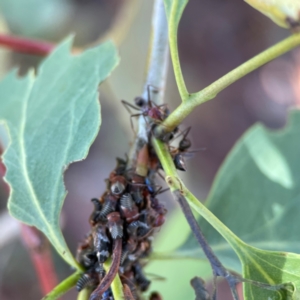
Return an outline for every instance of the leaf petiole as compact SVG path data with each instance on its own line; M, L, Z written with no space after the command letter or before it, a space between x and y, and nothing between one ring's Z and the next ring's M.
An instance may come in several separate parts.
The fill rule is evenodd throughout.
M68 291L75 286L77 282L81 275L81 272L77 272L75 273L74 273L63 281L58 285L49 293L44 297L43 296L42 300L53 300L57 299Z
M220 92L233 83L246 75L287 52L300 45L300 33L296 33L264 51L254 57L231 71L199 92L189 95L187 100L182 102L168 117L165 121L160 124L155 130L156 136L158 137L162 136L166 132L170 132L176 127L199 105L210 100L215 98ZM177 66L178 63L175 57L175 63L173 60L174 72L179 72ZM185 96L181 94L182 100L185 100Z

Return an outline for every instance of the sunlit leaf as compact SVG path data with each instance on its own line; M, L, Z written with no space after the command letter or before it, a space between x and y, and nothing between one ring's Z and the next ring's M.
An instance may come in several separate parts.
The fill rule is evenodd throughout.
M66 193L63 182L63 172L70 163L86 157L90 146L98 132L100 124L100 109L97 90L98 84L108 76L118 61L115 48L112 43L106 43L100 46L89 50L77 56L72 56L70 52L71 40L69 39L57 48L41 65L36 77L32 71L25 78L19 78L14 71L0 82L0 117L8 128L11 142L4 156L4 162L7 168L6 180L10 183L11 193L8 206L10 212L14 217L27 224L32 225L43 231L59 253L69 264L76 266L76 263L65 242L59 226L59 216Z
M300 1L296 0L244 0L249 4L262 13L267 16L280 26L286 28L291 27L297 23L299 27L300 17Z

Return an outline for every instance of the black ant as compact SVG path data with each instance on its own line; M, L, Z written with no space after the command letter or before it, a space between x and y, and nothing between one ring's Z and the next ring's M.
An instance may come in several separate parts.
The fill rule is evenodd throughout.
M184 135L183 136L179 143L177 148L175 148L171 146L170 148L170 152L172 156L175 166L178 170L185 171L186 171L184 159L184 156L189 153L190 154L196 152L200 150L205 150L205 148L190 151L189 148L191 147L191 143L190 139L187 138L188 133L189 134L191 127L188 127L188 128L181 132L176 138L177 138L182 135Z

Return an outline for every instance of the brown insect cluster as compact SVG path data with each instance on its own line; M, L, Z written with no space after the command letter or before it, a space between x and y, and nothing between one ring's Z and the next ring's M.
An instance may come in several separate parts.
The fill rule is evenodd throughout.
M94 210L89 219L91 230L84 242L79 245L77 253L77 261L85 267L86 271L77 282L77 290L81 291L84 287L93 290L89 300L114 300L110 287L112 281L118 272L122 283L126 300L136 300L142 298L141 294L148 289L150 282L143 272L143 266L152 249L153 234L164 222L167 209L158 201L157 196L161 189L156 189L155 176L161 167L154 150L149 144L144 144L138 152L134 166L128 166L127 160L117 158L117 165L107 180L107 189L99 199L92 199ZM160 117L149 124L149 135L151 135L153 126L162 121L162 116L167 115L164 107L154 105L149 101L148 108L142 107L147 102L143 101L140 106L143 116L151 110L151 118L156 115ZM181 154L188 149L188 141L185 133L183 138L177 150L170 146L170 151L174 159L175 164L179 169L184 170ZM111 257L112 262L108 272L104 270L103 263ZM159 300L161 299L158 293L153 293L149 298ZM179 147L184 143L184 147Z

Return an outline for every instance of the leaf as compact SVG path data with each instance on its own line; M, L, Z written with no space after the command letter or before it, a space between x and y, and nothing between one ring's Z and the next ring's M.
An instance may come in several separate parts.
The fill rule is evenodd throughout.
M265 251L245 245L240 248L239 256L243 265L243 276L262 283L268 283L275 286L266 288L263 285L259 286L247 282L244 287L244 293L245 299L280 299L285 300L300 299L298 298L293 298L297 292L296 289L299 288L300 278L300 255L289 253Z
M286 285L278 291L272 291L245 284L245 299L269 299L287 299L287 294L291 297L290 281L294 287L294 294L298 293L300 282L300 255L291 253L286 253L282 251L300 253L300 245L298 224L300 212L300 162L299 158L300 148L299 130L300 126L300 111L293 111L290 116L290 121L288 126L282 130L274 132L266 129L260 124L254 126L244 134L231 151L217 174L207 201L207 206L213 214L240 238L234 237L228 239L236 252L236 254L216 230L203 219L200 220L200 226L216 254L225 265L237 272L241 272L240 258L243 265L243 276L250 279L275 285L284 284ZM184 244L173 254L202 258L203 254L193 236L191 234ZM223 226L222 233L229 229ZM243 241L250 245L244 244Z
M244 0L249 4L262 13L267 16L271 19L278 25L287 28L297 24L298 22L297 26L299 26L300 17L300 2L297 0Z
M57 31L64 27L72 12L72 7L69 0L0 0L0 11L5 18L10 28L14 33L29 36L45 38L45 34L53 36ZM54 18L56 22L53 22Z
M57 48L41 65L36 76L31 71L25 78L18 78L14 71L0 82L0 119L4 120L9 132L11 142L4 156L4 162L7 168L6 179L10 185L11 191L8 207L11 215L25 223L34 226L43 231L61 256L71 265L80 268L68 249L59 226L59 216L66 193L63 181L63 172L71 162L81 160L87 156L88 150L97 135L100 124L100 109L97 90L98 84L108 76L116 65L118 60L114 45L109 42L95 48L86 51L78 56L70 55L71 38Z
M210 266L207 261L201 259L201 261L182 256L178 257L171 254L185 239L190 231L190 229L180 209L167 213L166 223L162 227L155 239L153 248L155 252L151 256L150 262L146 265L145 274L152 282L150 287L152 291L159 291L163 299L193 299L195 293L190 284L190 279L199 274L202 278L206 279L211 277L211 271ZM180 289L176 288L173 287L180 287Z

